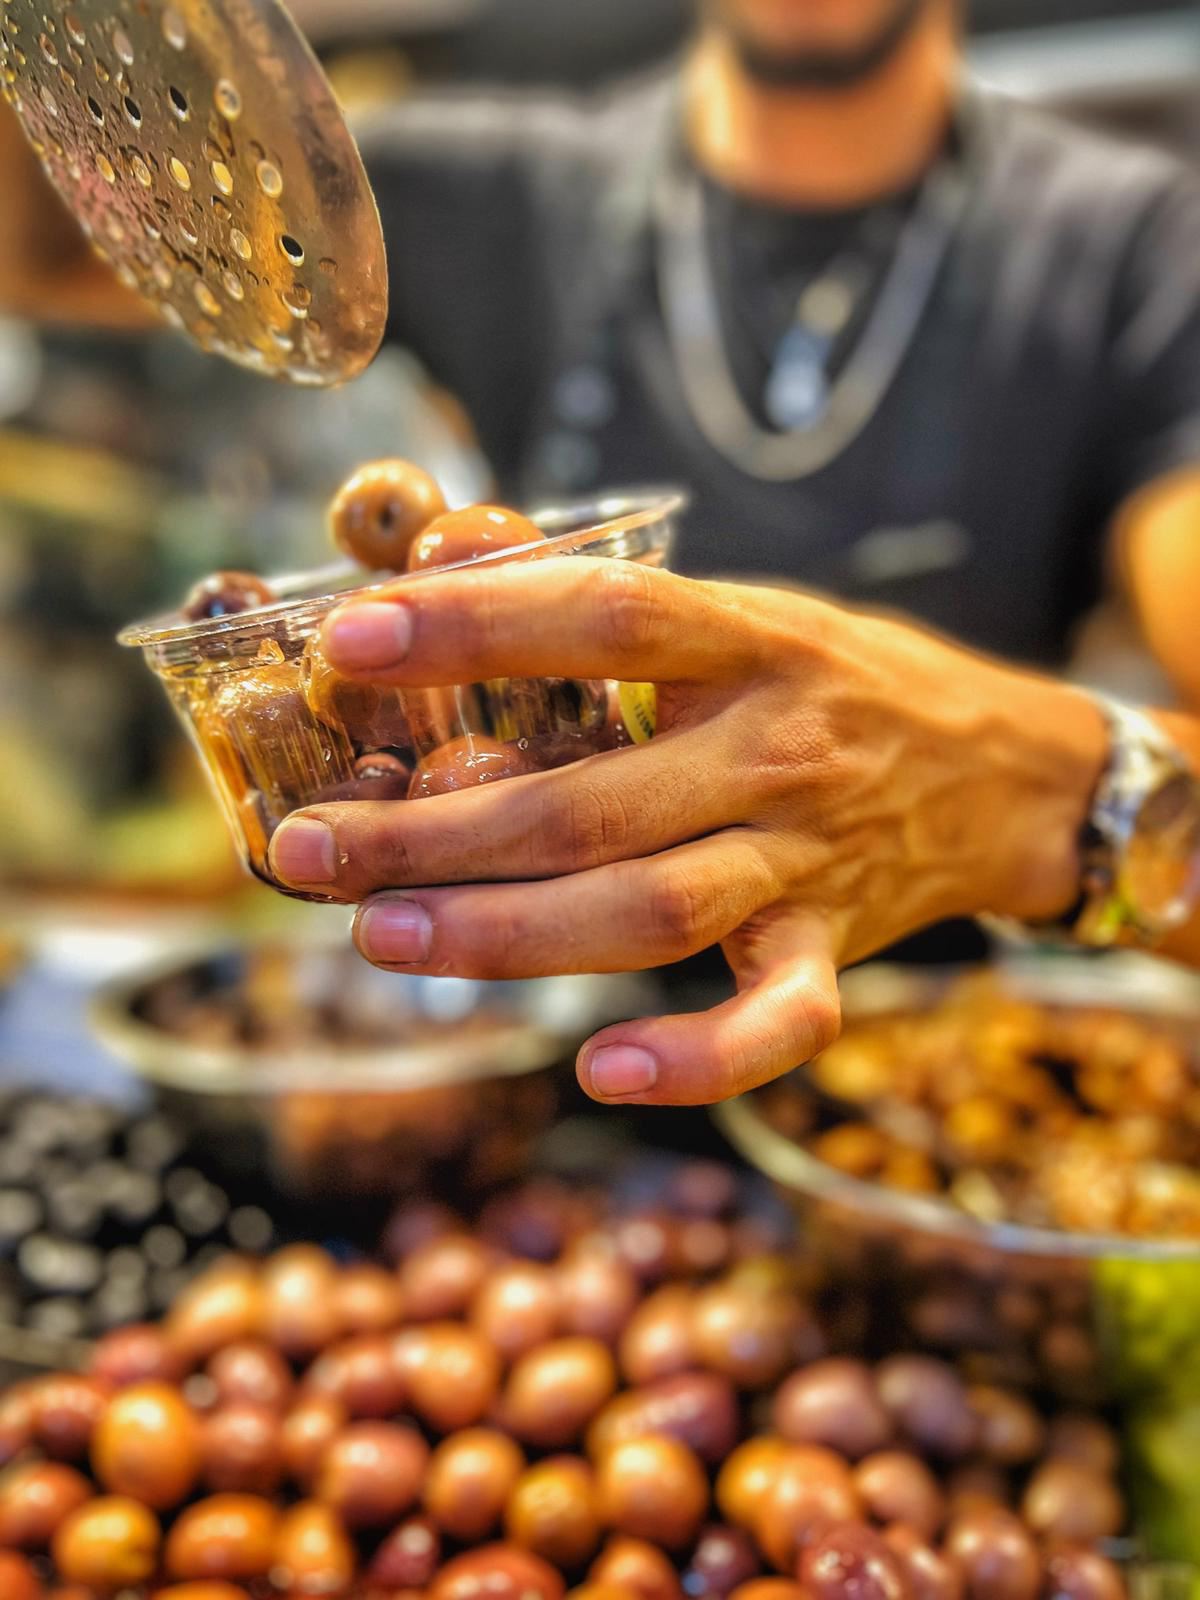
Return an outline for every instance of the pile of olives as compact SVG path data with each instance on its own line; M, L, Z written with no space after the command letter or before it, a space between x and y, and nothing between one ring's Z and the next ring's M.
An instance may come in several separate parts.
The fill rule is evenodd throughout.
M418 1600L730 1600L1122 1600L1123 1577L1102 1549L1125 1523L1112 1430L1083 1411L1045 1416L1018 1390L968 1384L949 1362L898 1353L874 1364L832 1351L797 1268L736 1205L736 1184L722 1166L687 1164L652 1207L622 1213L593 1191L542 1180L489 1202L473 1227L439 1204L409 1203L392 1220L380 1261L341 1265L317 1246L289 1246L260 1264L231 1256L188 1287L161 1323L129 1326L104 1337L87 1373L51 1376L8 1390L0 1402L0 1594L7 1600Z

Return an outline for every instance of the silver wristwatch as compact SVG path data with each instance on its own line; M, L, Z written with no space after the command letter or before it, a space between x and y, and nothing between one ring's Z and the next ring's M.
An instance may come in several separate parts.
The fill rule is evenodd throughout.
M1081 840L1082 876L1080 901L1066 923L1073 940L1091 946L1153 945L1189 920L1200 906L1200 781L1182 753L1148 716L1116 701L1096 695L1110 734L1110 756L1094 795Z

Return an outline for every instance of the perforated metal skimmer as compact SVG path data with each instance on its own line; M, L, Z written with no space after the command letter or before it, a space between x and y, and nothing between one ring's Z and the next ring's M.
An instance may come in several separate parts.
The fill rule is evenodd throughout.
M386 266L379 216L359 155L321 66L277 0L0 0L0 83L52 181L116 275L204 348L260 372L304 384L325 385L353 377L369 363L383 336L387 298Z

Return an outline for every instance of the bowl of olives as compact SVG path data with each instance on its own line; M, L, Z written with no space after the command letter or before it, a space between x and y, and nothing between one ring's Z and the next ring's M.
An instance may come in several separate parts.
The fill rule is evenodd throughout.
M197 584L179 611L124 630L120 642L144 651L201 756L244 861L257 877L292 894L273 877L268 858L270 838L286 816L305 805L348 800L413 800L541 771L647 739L654 731L655 703L651 686L555 678L420 688L379 687L341 678L325 658L318 639L323 620L340 602L386 582L420 583L436 572L473 563L501 564L573 555L665 566L685 496L674 491L625 492L584 504L524 514L486 504L449 510L434 479L407 462L384 462L362 469L339 491L330 516L334 543L349 560L319 572L272 580L237 571L217 573Z

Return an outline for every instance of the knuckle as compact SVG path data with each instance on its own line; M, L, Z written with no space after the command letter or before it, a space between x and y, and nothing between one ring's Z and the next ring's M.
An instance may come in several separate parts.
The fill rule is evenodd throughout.
M598 624L601 641L616 661L632 660L643 656L655 643L661 619L660 598L650 570L632 561L613 561L603 573L597 586Z
M550 864L575 870L585 870L608 863L621 855L630 836L631 821L621 794L592 784L572 783L547 802L540 834L550 857Z
M663 876L652 890L645 909L654 942L665 951L688 954L707 941L706 932L712 926L716 904L716 894L709 878L693 872L674 871Z

